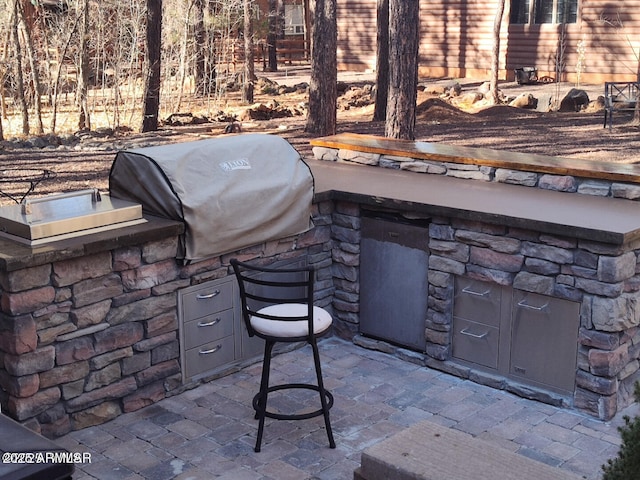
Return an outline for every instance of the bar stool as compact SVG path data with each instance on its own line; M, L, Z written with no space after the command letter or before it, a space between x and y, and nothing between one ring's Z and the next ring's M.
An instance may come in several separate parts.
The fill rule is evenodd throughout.
M259 424L255 448L256 453L260 451L266 417L281 420L301 420L323 415L330 448L336 448L330 423L329 411L334 401L332 394L324 388L319 353L316 339L329 331L332 323L332 317L326 310L313 305L314 281L314 271L313 267L299 268L268 268L251 265L232 258L230 262L238 281L243 318L249 335L265 339L265 346L260 387L259 391L253 399L253 404ZM269 385L270 364L273 348L277 342L300 342L307 341L312 347L317 384L293 383ZM297 414L286 414L267 410L268 396L271 392L291 389L305 389L317 391L319 395L321 408L312 412Z

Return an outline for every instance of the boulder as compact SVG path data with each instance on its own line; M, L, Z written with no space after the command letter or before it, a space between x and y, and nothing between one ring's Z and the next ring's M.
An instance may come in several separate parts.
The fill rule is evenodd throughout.
M600 95L594 100L590 102L588 106L585 107L585 111L593 113L597 112L601 112L604 108L605 107L604 96Z
M450 81L444 84L424 85L418 88L428 94L436 95L446 97L454 97L459 95L462 91L462 87L459 82L455 81Z
M366 84L361 87L352 87L346 90L342 96L338 100L338 107L342 110L348 110L353 107L363 107L374 103L374 97L373 99L374 89L372 84Z
M282 85L278 87L278 94L286 94L293 93L304 94L308 92L309 86L308 82L303 82L293 85Z
M459 108L468 107L484 99L483 94L477 91L471 91L452 98L451 101L452 104L459 107Z
M279 93L279 85L275 82L265 77L259 77L255 83L255 90L262 94L271 94L275 95Z
M572 88L566 95L562 100L559 107L559 111L566 112L570 111L577 112L585 108L589 105L589 99L588 95L586 91L580 89Z
M454 97L460 95L462 91L462 86L456 81L446 85L445 88L445 94L451 97Z
M527 109L533 109L537 108L537 104L538 102L536 98L532 94L528 93L523 93L519 95L509 103L510 106Z
M537 103L536 110L542 112L550 112L553 98L553 95L549 93L540 93L537 98Z
M428 94L437 95L444 95L445 91L445 86L443 85L423 85L421 89L421 91L423 91Z

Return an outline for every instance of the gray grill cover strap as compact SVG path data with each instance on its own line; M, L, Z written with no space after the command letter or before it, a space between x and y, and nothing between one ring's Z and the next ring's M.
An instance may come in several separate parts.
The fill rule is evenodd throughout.
M141 203L144 211L150 214L185 222L186 230L178 257L187 260L196 260L234 251L270 240L282 238L309 230L314 187L311 171L295 149L285 139L267 134L244 134L206 140L123 151L117 154L110 172L109 184L111 196Z

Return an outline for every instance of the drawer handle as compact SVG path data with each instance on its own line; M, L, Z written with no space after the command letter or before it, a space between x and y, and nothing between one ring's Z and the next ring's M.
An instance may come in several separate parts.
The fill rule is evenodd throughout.
M465 329L461 330L460 333L460 334L472 337L477 339L481 339L485 338L488 334L490 332L485 332L481 334L475 334L468 331L466 327Z
M211 349L207 350L200 350L199 353L201 355L207 355L212 354L218 351L223 347L221 346L223 345L219 344L218 345Z
M472 290L468 287L464 287L466 288L463 288L462 292L471 295L483 297L487 296L490 292L490 289L487 289L487 290L483 292L479 292Z
M221 318L219 317L214 320L210 322L202 323L204 322L200 322L196 325L199 327L208 327L213 326L217 324L221 321Z
M519 302L518 301L518 306L521 307L526 308L537 311L541 311L545 309L549 304L548 302L539 307L526 303L526 299L524 299Z
M198 294L196 297L197 300L205 300L213 298L220 294L220 290L215 290L215 291L209 294Z

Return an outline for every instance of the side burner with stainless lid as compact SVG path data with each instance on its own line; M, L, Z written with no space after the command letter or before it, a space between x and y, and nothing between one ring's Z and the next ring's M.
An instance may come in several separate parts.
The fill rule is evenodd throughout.
M98 193L97 189L89 189L80 191L47 196L33 199L26 198L19 204L0 207L0 236L33 246L94 232L142 223L146 221L142 216L142 205Z

